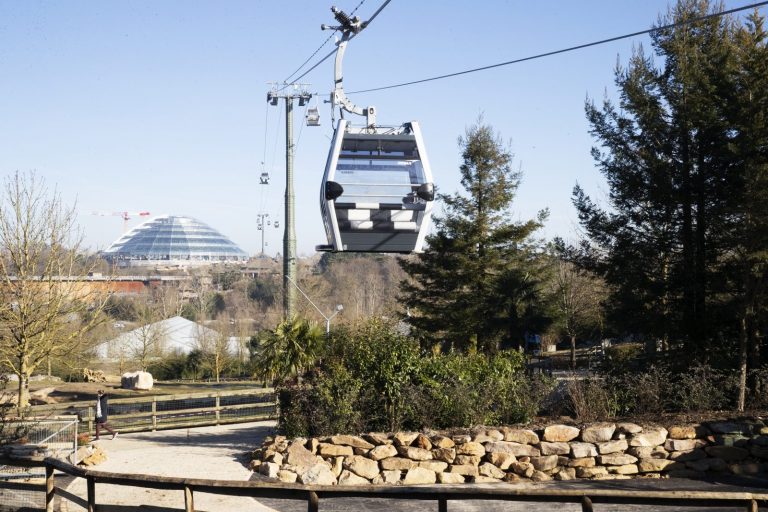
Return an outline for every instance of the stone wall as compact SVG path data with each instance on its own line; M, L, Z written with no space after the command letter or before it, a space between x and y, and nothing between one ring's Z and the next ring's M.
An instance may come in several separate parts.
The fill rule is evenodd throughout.
M252 454L251 468L268 477L287 482L321 485L414 484L484 482L505 482L583 479L610 479L680 477L703 477L709 473L752 474L768 472L768 425L760 419L715 422L692 425L642 426L632 423L599 423L581 426L551 425L539 429L493 428L478 430L473 434L447 436L408 432L366 434L359 436L341 435L319 438L289 440L281 436L270 438Z

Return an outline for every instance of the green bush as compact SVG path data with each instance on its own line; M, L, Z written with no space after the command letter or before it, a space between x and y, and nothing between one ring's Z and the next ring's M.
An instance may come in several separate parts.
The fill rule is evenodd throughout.
M525 377L523 357L517 351L503 352L496 355L425 355L416 341L399 333L393 326L380 320L372 320L352 330L337 331L324 358L308 374L303 384L285 382L280 390L280 430L288 436L325 435L344 432L433 428L469 427L473 425L515 423L529 420L537 413L543 399L553 389L550 379Z

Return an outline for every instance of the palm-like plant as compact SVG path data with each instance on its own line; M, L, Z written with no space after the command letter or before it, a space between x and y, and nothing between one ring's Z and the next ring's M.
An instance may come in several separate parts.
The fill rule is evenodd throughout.
M266 380L281 381L294 376L300 379L322 354L325 337L321 328L305 319L294 317L282 322L273 330L260 340L259 346L256 352L256 376Z

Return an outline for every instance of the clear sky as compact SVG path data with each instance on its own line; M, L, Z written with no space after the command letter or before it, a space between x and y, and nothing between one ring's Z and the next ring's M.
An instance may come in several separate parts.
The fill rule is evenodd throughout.
M118 217L93 216L92 211L141 211L192 216L219 230L252 255L260 252L261 240L255 221L261 211L280 221L280 228L266 227L267 254L281 253L285 178L284 108L266 104L267 82L285 80L328 36L319 25L334 23L328 3L319 0L261 1L124 0L119 2L77 1L0 0L0 174L34 170L58 187L65 201L76 204L89 248L105 248L123 232L123 221ZM552 212L543 236L575 237L576 216L569 197L576 181L599 199L607 191L589 153L593 143L584 114L584 99L615 95L613 71L617 62L626 63L634 45L648 45L648 37L637 37L575 52L415 86L353 96L355 103L376 106L381 124L420 121L436 184L442 193L459 190L457 137L481 115L509 141L524 178L513 208L516 218L528 219L545 207ZM392 0L371 25L349 44L344 65L345 89L352 91L414 80L514 59L649 28L667 8L666 0L585 0L578 2ZM334 85L332 57L303 79L318 93L322 127L303 127L303 108L295 107L297 226L299 255L313 254L315 244L326 243L319 210L319 189L332 132L329 105L322 103ZM365 20L379 7L381 0L366 0L357 12ZM338 7L351 12L360 0L335 0ZM270 186L258 184L263 169L271 175ZM736 8L749 0L726 0L726 8ZM320 51L313 62L333 49L332 40Z

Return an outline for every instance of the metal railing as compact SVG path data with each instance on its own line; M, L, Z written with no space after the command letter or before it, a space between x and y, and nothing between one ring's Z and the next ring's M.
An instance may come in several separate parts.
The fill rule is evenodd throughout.
M158 395L130 398L110 399L108 415L110 425L115 429L126 432L152 431L162 429L193 427L245 422L276 418L277 408L274 390L270 388L254 388L239 390L170 395ZM73 402L75 403L44 405L31 407L30 415L45 417L53 415L77 415L80 421L81 431L93 434L95 426L95 404L91 402Z
M681 505L703 507L739 507L749 512L758 512L760 506L768 506L768 493L710 491L589 489L522 488L511 485L477 488L462 486L319 486L251 481L228 481L100 472L76 467L52 457L39 462L45 466L46 479L44 484L37 484L37 489L45 494L45 511L54 512L54 497L72 502L92 512L108 503L96 503L97 486L105 484L183 492L185 512L195 512L194 495L199 493L256 498L306 500L308 512L318 512L320 501L341 498L416 500L436 503L439 512L447 512L449 501L470 500L564 503L580 504L582 512L593 512L593 504L613 504L659 506ZM55 470L77 478L85 478L87 494L84 499L56 486ZM0 481L0 489L6 484Z

